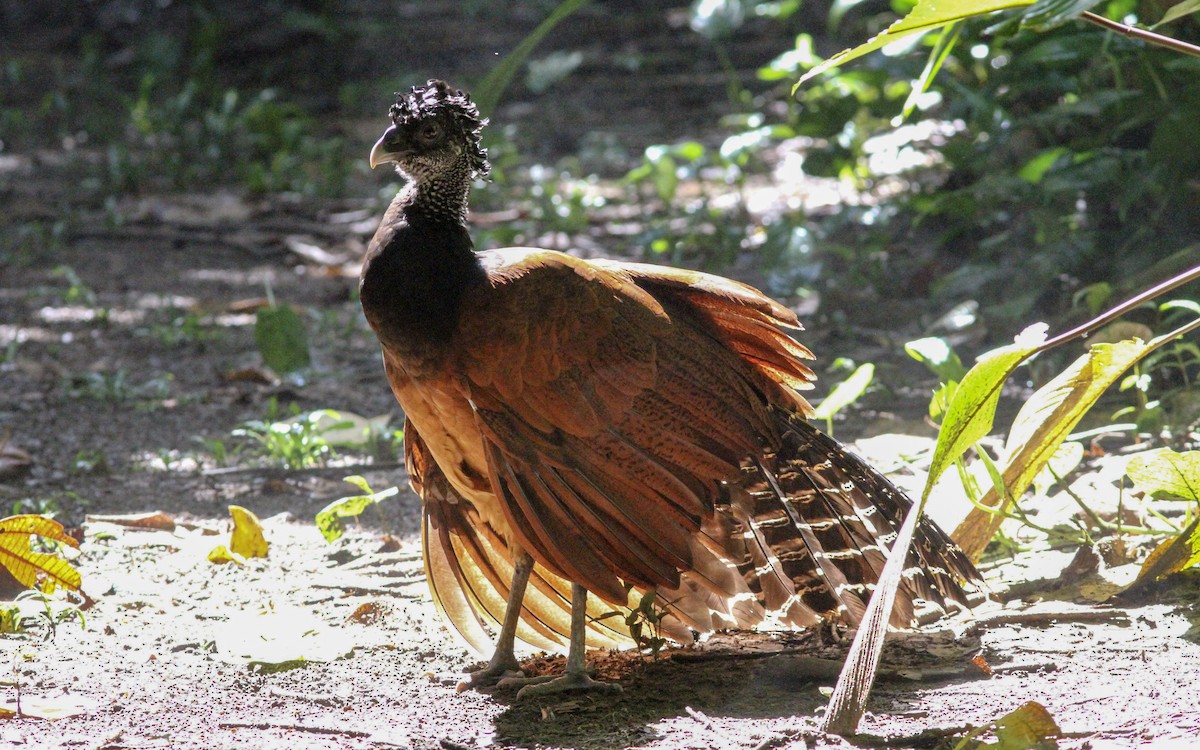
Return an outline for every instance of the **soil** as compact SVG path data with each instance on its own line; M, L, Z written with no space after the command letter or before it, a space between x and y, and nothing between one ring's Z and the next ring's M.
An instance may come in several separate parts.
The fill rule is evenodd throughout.
M447 629L428 596L421 565L418 506L393 445L370 452L343 451L325 466L288 470L267 465L230 435L245 421L323 408L401 419L384 379L377 348L353 297L358 255L374 226L377 201L303 201L287 197L248 200L236 192L126 196L104 209L72 206L71 172L53 153L0 154L3 225L9 230L71 207L71 231L8 255L0 270L0 441L28 453L33 463L0 473L0 506L13 512L51 512L84 540L73 560L84 576L83 618L1 637L0 702L21 715L0 722L0 746L22 748L350 748L411 747L729 748L843 746L847 741L814 733L834 677L813 668L812 655L837 661L848 644L847 634L739 634L722 636L697 649L657 655L593 654L600 675L621 683L619 696L575 695L517 703L513 692L458 691L462 673L480 660ZM951 746L967 725L983 726L1031 700L1046 706L1062 731L1060 747L1191 747L1200 737L1200 650L1195 637L1200 577L1187 575L1143 599L1097 610L1083 587L1057 588L1070 554L1029 551L989 572L1005 609L1018 612L1037 599L1071 600L1089 605L1047 617L971 631L971 617L936 625L891 647L861 730L901 747ZM305 379L276 379L261 369L252 320L269 284L273 298L303 311L315 360ZM353 489L339 480L362 473L376 489L396 485L403 489L332 545L323 541L312 522L315 512ZM271 552L244 564L208 562L209 550L228 541L230 503L262 516ZM604 80L592 75L578 97L569 97L544 145L606 114L593 106ZM682 103L713 99L716 77L700 86L694 78L671 90L692 118L666 128L686 132L711 114ZM174 520L174 529L143 529L87 517L160 511ZM886 411L915 415L925 408L924 387ZM670 107L618 106L643 126ZM345 258L317 262L294 251L299 240ZM526 654L531 672L559 668L562 658ZM838 354L870 361L880 352L843 345ZM995 670L991 677L970 664L977 653ZM865 342L872 334L849 330L840 341ZM632 142L664 137L654 129L637 131ZM216 440L231 453L224 461L212 451ZM902 431L886 420L869 431Z

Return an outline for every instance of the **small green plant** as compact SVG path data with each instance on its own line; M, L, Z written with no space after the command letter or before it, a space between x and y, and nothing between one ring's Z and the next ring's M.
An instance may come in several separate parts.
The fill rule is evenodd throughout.
M874 373L874 363L864 363L856 368L849 377L836 385L814 410L812 418L826 420L826 433L833 437L833 417L841 410L857 401L866 391L873 379ZM852 367L853 363L840 357L834 364L836 366L843 361L848 367Z
M221 331L209 323L204 317L188 311L177 310L172 312L168 321L153 324L143 332L157 340L167 347L175 347L185 344L197 344L217 340L221 335Z
M596 618L598 620L621 617L638 649L649 653L652 657L657 658L662 649L667 645L667 640L660 635L660 623L669 612L657 604L657 590L638 595L638 604L623 614L618 611L610 611ZM628 595L632 596L634 590L631 584L625 587Z
M342 536L345 530L346 520L352 518L356 519L369 507L376 507L380 501L398 494L399 489L394 486L377 492L372 490L364 477L357 475L347 477L342 480L359 488L363 494L348 496L335 500L316 514L315 524L327 542L333 542Z
M325 433L351 426L349 422L341 421L338 412L330 410L319 410L302 414L296 405L292 404L292 417L278 421L272 416L278 412L277 402L273 398L269 404L267 419L247 421L231 432L232 436L244 438L265 457L289 469L296 469L322 465L336 454L332 446L324 437Z
M85 616L78 606L57 596L45 593L37 589L31 589L18 594L11 602L0 602L0 635L23 634L35 629L43 630L45 641L55 636L57 625L73 620L77 620L81 628L86 627Z
M64 380L63 388L67 395L72 398L114 403L138 402L139 407L152 408L164 399L168 397L173 376L169 373L163 373L140 384L130 383L128 371L122 369L114 371L103 371L89 372L71 375Z

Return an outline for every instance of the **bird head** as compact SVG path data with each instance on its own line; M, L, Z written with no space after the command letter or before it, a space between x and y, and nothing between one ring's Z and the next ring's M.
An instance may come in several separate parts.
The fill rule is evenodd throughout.
M490 168L485 150L480 145L482 129L488 122L480 117L477 107L466 93L449 87L444 81L431 80L422 86L415 86L408 92L397 92L397 101L388 111L393 123L371 149L369 160L372 168L384 163L395 163L400 171L411 179L419 181L426 177L465 171L469 178L486 175Z

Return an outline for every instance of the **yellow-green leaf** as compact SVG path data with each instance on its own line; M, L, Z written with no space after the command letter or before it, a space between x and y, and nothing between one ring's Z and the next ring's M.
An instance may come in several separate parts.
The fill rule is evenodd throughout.
M0 519L0 562L18 582L27 587L34 587L41 578L77 591L81 585L81 575L64 559L55 555L32 551L29 536L36 535L77 548L79 542L66 534L61 524L47 517L31 514L26 514Z
M242 555L231 552L226 545L221 544L213 548L207 555L207 559L214 564L226 564L232 562L241 565L245 565L245 559Z
M1150 350L1148 343L1137 340L1108 344L1095 344L1069 367L1036 392L1020 410L1010 431L1001 461L1004 488L1008 497L1019 497L1056 452L1066 437L1107 388L1127 369ZM974 558L984 550L1004 516L975 508L952 535L968 556ZM1002 506L998 491L993 488L980 500L983 506L994 508Z
M246 558L259 557L267 557L269 544L265 539L261 523L257 516L252 512L240 506L230 505L229 510L233 520L233 528L229 547L230 551Z
M1145 561L1134 582L1130 585L1130 589L1158 580L1168 575L1184 570L1200 563L1200 518L1197 518L1180 534L1160 544Z
M984 354L960 382L947 409L939 435L922 499L923 503L944 471L972 445L987 434L991 428L1002 385L1016 367L1045 341L1045 324L1037 324L1024 330L1012 344Z
M1195 501L1200 501L1200 451L1189 451L1181 454L1169 448L1160 448L1137 455L1129 461L1126 472L1138 487L1157 499L1181 499Z
M344 534L345 519L359 516L368 507L383 499L396 495L399 491L396 486L377 492L373 492L363 477L356 475L343 479L347 482L353 484L363 490L365 494L344 497L334 501L317 513L315 520L317 527L327 542L333 542Z
M865 391L873 379L875 366L869 362L860 366L845 380L832 389L828 395L815 409L813 413L813 419L830 419L839 411L859 398Z
M828 70L881 48L913 33L925 32L971 16L980 15L1006 9L1031 5L1034 0L920 0L907 16L894 23L883 32L861 45L838 53L806 73L799 81L793 91L808 80Z
M1058 747L1053 738L1060 736L1060 730L1053 718L1046 708L1036 701L1030 701L994 722L994 730L1000 750L1028 750Z

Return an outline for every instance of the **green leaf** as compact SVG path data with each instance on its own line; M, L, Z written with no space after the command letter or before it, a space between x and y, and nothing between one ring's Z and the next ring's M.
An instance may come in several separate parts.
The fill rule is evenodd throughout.
M875 366L869 362L861 365L846 379L833 388L829 395L814 409L813 418L827 420L832 418L834 414L861 397L873 379Z
M1005 9L1030 5L1034 0L920 0L910 13L864 44L841 52L828 59L802 76L793 89L793 95L802 84L826 71L881 48L911 34L928 31L961 19Z
M1019 497L1036 475L1044 467L1079 421L1114 381L1147 352L1147 343L1140 340L1130 340L1112 344L1095 344L1069 367L1036 392L1019 411L1008 436L1003 460L1005 483L1010 496Z
M1156 499L1181 499L1200 502L1200 451L1192 451L1179 453L1169 448L1161 448L1137 455L1129 461L1126 471L1128 475L1138 487Z
M993 488L979 501L982 506L1002 509L1008 498L1019 497L1051 458L1082 417L1121 374L1150 350L1150 344L1137 340L1108 344L1095 344L1069 367L1036 392L1020 410L1010 430L1002 459L1004 495ZM977 557L1002 523L1004 515L973 509L952 535L969 557Z
M1185 0L1173 6L1167 11L1159 22L1149 28L1155 29L1163 25L1170 23L1183 17L1200 11L1200 0Z
M1032 184L1036 184L1040 182L1045 174L1069 151L1063 147L1054 147L1042 151L1027 162L1017 173L1020 178Z
M942 424L921 503L925 501L943 472L972 445L987 434L991 428L1002 385L1016 367L1030 355L1038 350L1045 339L1046 324L1036 324L1027 328L1017 336L1013 344L985 353L959 383Z
M1040 750L1058 747L1054 741L1062 732L1047 709L1036 701L1030 701L995 721L993 729L998 741L997 750Z
M1090 10L1100 4L1104 0L1038 0L1023 13L1022 26L1040 31L1049 30L1077 17L1084 12Z
M1129 591L1200 563L1200 517L1197 517L1184 531L1159 545L1149 556L1144 563L1135 580L1125 591Z
M929 337L907 342L904 347L906 352L913 358L927 367L944 383L951 381L960 381L966 373L966 368L959 357L944 338L936 337Z
M315 524L327 542L332 542L341 537L344 532L346 519L358 517L370 506L386 498L398 494L398 487L393 487L373 493L364 477L354 475L343 480L362 489L365 494L346 497L332 502L316 514Z
M259 308L256 316L255 331L255 341L264 362L272 369L279 373L289 373L308 367L311 361L306 331L299 315L289 306Z

